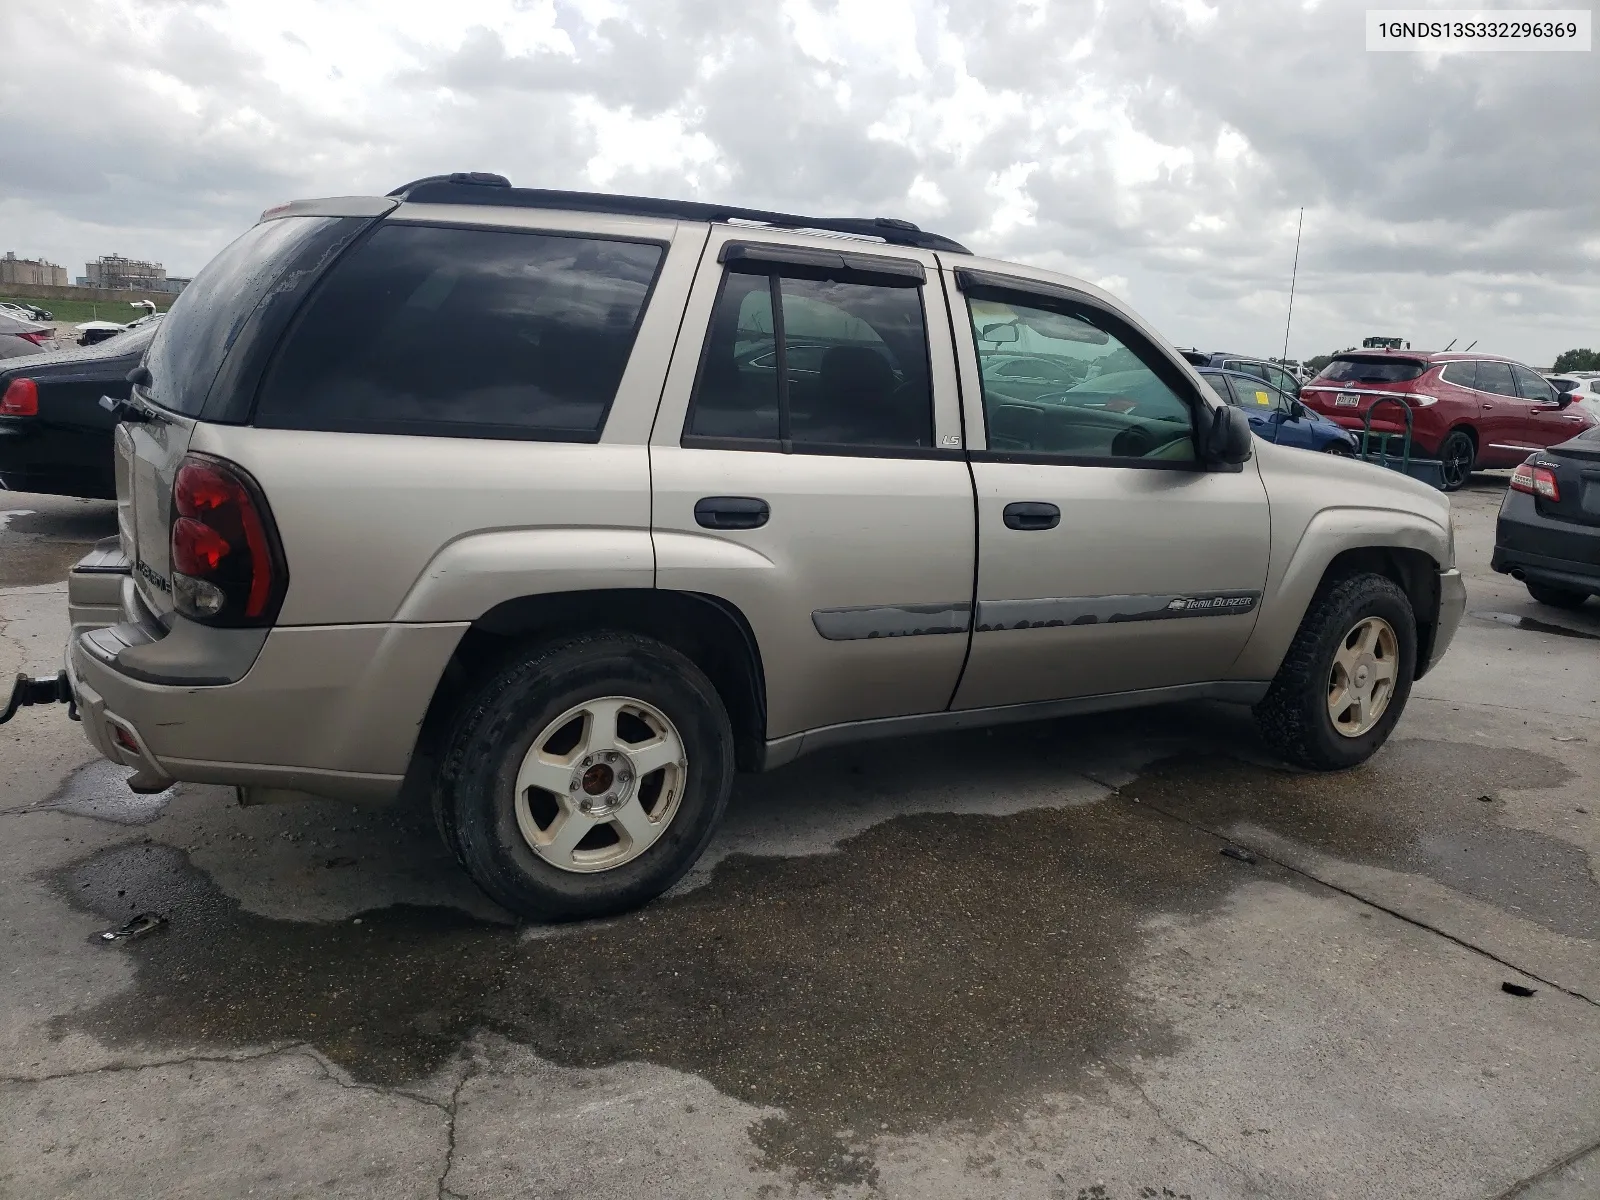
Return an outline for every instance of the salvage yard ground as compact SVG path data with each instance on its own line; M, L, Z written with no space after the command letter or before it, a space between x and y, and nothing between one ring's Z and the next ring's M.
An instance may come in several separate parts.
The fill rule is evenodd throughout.
M0 1196L292 1195L461 1197L1012 1196L1073 1200L1178 1197L1590 1199L1600 1194L1600 608L1552 614L1487 566L1503 478L1480 476L1456 498L1469 613L1443 666L1421 683L1392 743L1364 767L1336 776L1293 775L1265 758L1242 711L1198 705L849 748L738 784L727 827L685 886L640 913L591 925L516 928L455 869L422 812L304 805L239 809L226 789L184 785L159 798L132 797L60 710L26 710L0 732L0 1063ZM65 566L115 527L112 505L0 493L0 670L50 672L61 659ZM94 934L147 909L167 917L161 930L130 944L101 944Z

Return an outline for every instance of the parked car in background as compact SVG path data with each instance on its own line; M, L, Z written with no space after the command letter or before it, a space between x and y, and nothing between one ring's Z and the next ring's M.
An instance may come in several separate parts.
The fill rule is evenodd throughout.
M50 340L53 333L51 329L36 322L6 313L0 313L0 359L30 356L42 352L45 343Z
M0 301L0 313L18 316L24 319L39 322L48 322L53 320L53 313L37 306L23 302Z
M1223 400L1243 410L1255 435L1278 444L1316 451L1354 456L1358 438L1335 422L1314 412L1293 396L1251 374L1199 366L1198 372Z
M1300 392L1304 403L1348 429L1360 431L1370 409L1384 396L1400 400L1412 412L1413 455L1441 461L1444 489L1451 492L1463 486L1474 469L1515 467L1533 450L1564 442L1598 422L1525 364L1500 357L1466 353L1439 353L1382 349L1351 351L1338 355ZM1404 434L1406 415L1393 404L1383 404L1371 418L1373 433Z
M1293 372L1280 365L1261 358L1230 352L1206 352L1190 349L1180 351L1189 362L1198 367L1206 366L1251 375L1298 399L1302 383Z
M0 481L7 489L92 498L115 498L113 439L116 418L98 405L102 394L121 399L129 396L128 372L139 363L157 328L154 324L125 332L88 349L71 348L0 364Z
M1515 471L1500 509L1491 566L1523 582L1535 601L1560 608L1576 609L1583 606L1590 596L1600 595L1600 427L1595 427L1570 440L1530 455Z

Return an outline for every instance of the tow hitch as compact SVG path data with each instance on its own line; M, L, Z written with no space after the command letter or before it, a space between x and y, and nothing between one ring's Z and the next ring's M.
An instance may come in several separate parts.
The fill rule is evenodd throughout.
M44 704L65 703L69 705L68 717L77 721L78 716L67 672L62 668L55 676L34 678L20 673L16 678L4 710L0 714L0 724L9 721L19 708Z

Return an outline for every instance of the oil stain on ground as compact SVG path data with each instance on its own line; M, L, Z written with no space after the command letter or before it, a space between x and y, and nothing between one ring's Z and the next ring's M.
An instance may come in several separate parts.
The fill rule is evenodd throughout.
M245 912L179 851L155 842L110 848L56 877L63 892L112 923L149 909L170 917L165 930L124 949L136 966L135 992L60 1019L58 1032L81 1028L114 1045L241 1045L306 1040L363 1081L392 1085L412 1080L447 1062L478 1028L500 1033L569 1068L643 1061L694 1073L741 1101L785 1110L750 1131L766 1163L827 1187L875 1178L867 1143L882 1132L911 1133L951 1119L987 1124L1015 1112L1034 1095L1071 1089L1091 1067L1175 1050L1174 1032L1150 1023L1125 986L1153 914L1214 911L1240 877L1210 838L1134 806L1110 803L1002 817L906 816L869 830L826 857L725 860L707 886L591 930L535 941L449 909L396 906L327 925L276 920Z
M1394 741L1364 766L1338 773L1304 774L1249 767L1222 758L1165 763L1122 791L1213 831L1237 833L1245 841L1251 825L1330 856L1427 876L1460 893L1567 936L1600 940L1600 891L1583 848L1539 832L1513 827L1502 822L1500 791L1562 787L1576 775L1555 758L1513 748L1424 740Z

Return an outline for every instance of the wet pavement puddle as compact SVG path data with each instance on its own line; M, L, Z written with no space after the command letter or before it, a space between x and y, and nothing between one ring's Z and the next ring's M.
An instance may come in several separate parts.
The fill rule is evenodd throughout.
M113 925L148 910L168 916L167 927L110 953L126 954L136 970L132 991L56 1019L57 1034L80 1029L114 1046L245 1046L307 1041L363 1082L396 1086L447 1064L479 1029L499 1034L564 1067L596 1067L637 1060L695 1074L742 1102L784 1111L749 1130L764 1163L824 1187L874 1181L873 1139L959 1121L988 1128L1047 1096L1092 1086L1090 1076L1175 1052L1182 1035L1153 1016L1129 985L1155 917L1217 915L1243 880L1314 887L1266 864L1247 866L1219 855L1219 841L1183 823L1260 826L1332 854L1419 872L1575 936L1597 937L1597 889L1575 847L1503 826L1477 790L1561 786L1571 774L1555 760L1522 751L1403 741L1352 773L1312 777L1221 759L1169 759L1105 802L1003 816L903 815L842 842L837 853L793 858L728 857L703 887L602 924L540 938L451 909L398 905L325 924L268 918L246 911L176 849L154 841L113 846L53 876L60 892ZM1537 869L1554 900L1523 894L1518 878ZM1465 765L1474 795L1457 796L1441 781Z
M1516 614L1488 611L1475 611L1470 615L1482 620L1504 624L1519 629L1581 639L1600 640L1600 632L1582 630Z

